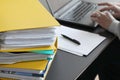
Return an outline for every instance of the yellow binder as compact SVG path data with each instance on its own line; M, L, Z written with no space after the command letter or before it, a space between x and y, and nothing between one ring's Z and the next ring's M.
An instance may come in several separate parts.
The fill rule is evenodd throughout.
M11 72L10 68L11 69L14 71L16 71L16 69L18 69L22 71L20 72L24 72L21 70L32 70L30 71L35 70L37 71L37 69L39 73L40 70L45 70L46 66L48 62L48 60L38 60L36 61L25 61L27 62L23 61L25 62L20 62L12 64L0 64L0 68L3 69L5 68L10 70ZM19 71L18 70L18 72L19 72Z
M0 80L16 80L18 79L6 78L1 78L0 76Z
M36 28L49 27L58 26L59 24L51 15L43 6L39 1L40 0L0 0L0 32L5 31L13 30L28 29Z
M39 28L48 27L52 27L60 25L43 6L39 1L40 0L0 0L0 32L13 30L28 29ZM16 52L21 51L38 50L49 50L51 49L56 50L56 48L57 48L55 44L57 44L57 42L56 40L54 44L50 46L46 46L33 48L26 48L20 49L4 50L0 50L0 52L14 52L12 51Z

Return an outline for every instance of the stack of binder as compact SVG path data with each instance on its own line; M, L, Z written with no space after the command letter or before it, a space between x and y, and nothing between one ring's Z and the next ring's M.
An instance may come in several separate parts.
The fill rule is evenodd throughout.
M55 31L55 27L59 26L60 25L52 16L42 5L38 0L0 0L0 45L0 80L19 80L17 79L24 80L41 80L45 79L45 78L53 60L56 52L57 50L57 37Z

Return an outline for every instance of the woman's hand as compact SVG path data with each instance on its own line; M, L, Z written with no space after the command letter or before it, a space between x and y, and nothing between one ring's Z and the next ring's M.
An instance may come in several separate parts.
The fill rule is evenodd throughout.
M115 21L115 18L108 12L103 12L98 11L94 12L91 16L92 20L96 22L104 28L107 29L111 24L114 19Z
M97 5L102 6L107 6L99 10L102 12L106 11L110 11L110 12L115 18L120 19L120 3L111 3L105 2L107 3L100 3Z

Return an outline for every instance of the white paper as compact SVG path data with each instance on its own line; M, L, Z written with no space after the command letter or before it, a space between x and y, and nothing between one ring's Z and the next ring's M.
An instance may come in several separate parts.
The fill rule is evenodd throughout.
M86 31L75 29L63 26L62 26L58 28L57 28L56 32L58 36L58 48L62 50L66 51L79 56L87 55L94 49L103 41L106 39L106 38L97 34L88 32ZM60 35L63 34L69 36L70 38L78 40L78 41L82 44L78 45L67 39Z

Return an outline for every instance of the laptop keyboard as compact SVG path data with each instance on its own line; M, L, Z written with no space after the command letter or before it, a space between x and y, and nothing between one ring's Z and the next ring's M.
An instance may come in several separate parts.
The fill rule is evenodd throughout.
M79 4L71 11L73 12L69 11L71 12L67 12L69 13L62 18L64 18L68 20L76 21L80 21L78 20L83 19L81 18L85 16L85 14L86 14L95 7L95 4L87 2L85 2L81 1L83 2Z

